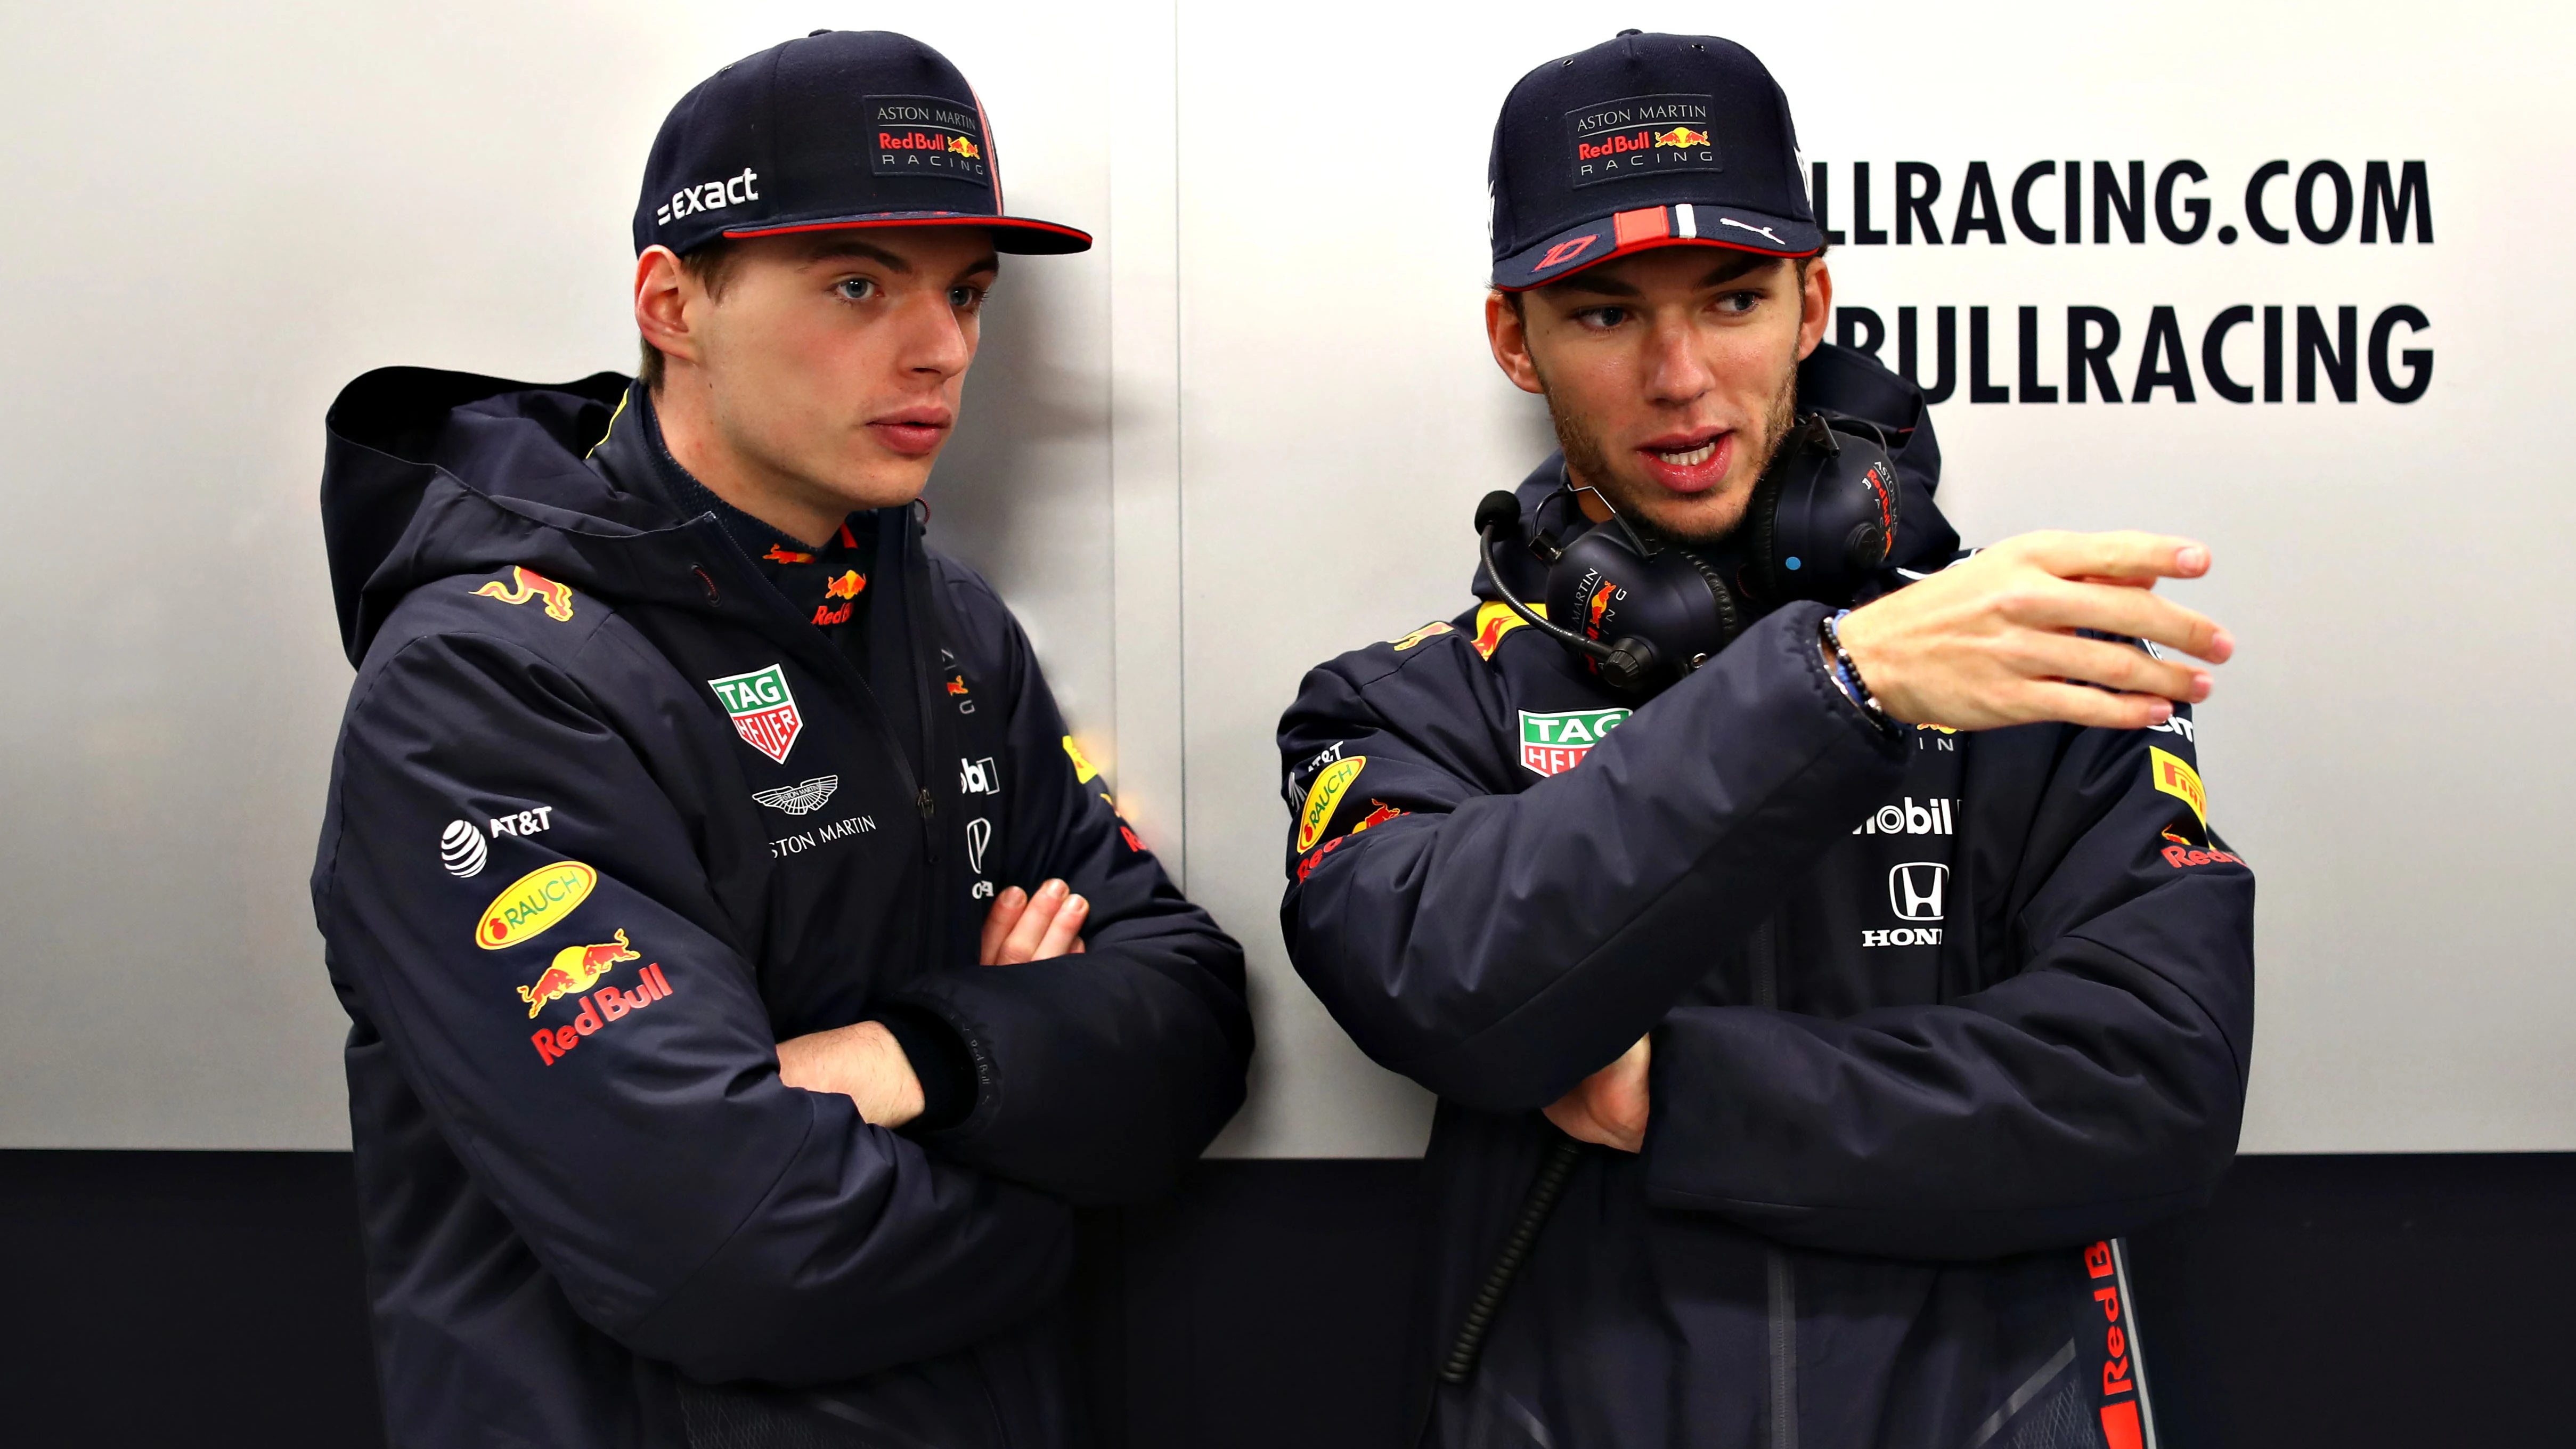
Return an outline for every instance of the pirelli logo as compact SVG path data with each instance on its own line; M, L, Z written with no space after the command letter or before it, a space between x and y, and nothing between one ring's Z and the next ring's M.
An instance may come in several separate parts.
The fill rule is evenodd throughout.
M2150 766L2152 783L2156 789L2182 800L2191 808L2205 830L2208 824L2205 790L2201 779L2192 765L2170 752L2150 746Z

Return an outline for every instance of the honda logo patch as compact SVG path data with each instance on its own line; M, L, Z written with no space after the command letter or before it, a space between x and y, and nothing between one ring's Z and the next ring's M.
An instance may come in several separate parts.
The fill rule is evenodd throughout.
M1890 870L1888 891L1891 910L1900 920L1928 922L1944 919L1944 899L1949 868L1946 864L1930 862L1911 862L1897 865Z

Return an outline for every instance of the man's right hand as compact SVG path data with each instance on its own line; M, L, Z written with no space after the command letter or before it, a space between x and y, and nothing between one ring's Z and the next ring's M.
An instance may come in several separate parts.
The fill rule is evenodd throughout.
M1065 881L1051 878L1033 894L1014 886L1002 891L994 901L982 930L979 964L1015 964L1084 952L1085 946L1078 933L1089 912L1087 899L1071 893Z
M2199 578L2211 567L2207 547L2187 539L2134 532L2035 532L2011 538L1850 613L1838 626L1839 637L1872 696L1890 716L1904 722L1981 729L2052 720L2116 729L2143 729L2171 718L2172 701L2200 702L2212 691L2207 670L2154 657L2128 646L2077 636L2080 628L2143 639L2212 664L2232 656L2233 639L2212 620L2152 593L2157 578Z

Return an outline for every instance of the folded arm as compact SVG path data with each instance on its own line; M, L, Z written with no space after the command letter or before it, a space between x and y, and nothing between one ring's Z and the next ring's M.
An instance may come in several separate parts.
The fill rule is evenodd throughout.
M679 816L638 759L567 674L510 643L469 635L416 639L370 670L352 704L334 777L339 810L314 883L328 947L448 1141L583 1317L636 1352L710 1381L750 1376L787 1383L838 1380L971 1343L1041 1307L1069 1267L1069 1215L1042 1194L935 1161L910 1141L865 1122L849 1097L783 1083L769 1020ZM547 831L490 840L488 868L462 880L439 868L440 828L461 815L548 806ZM491 946L477 912L526 897L515 940Z

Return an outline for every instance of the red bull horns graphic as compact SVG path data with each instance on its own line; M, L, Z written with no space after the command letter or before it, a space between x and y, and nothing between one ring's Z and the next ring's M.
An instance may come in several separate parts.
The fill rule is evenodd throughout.
M567 947L560 951L534 984L517 988L520 999L529 1003L529 1017L533 1020L547 1003L565 996L586 993L619 962L641 959L638 953L631 950L625 931L617 929L612 942Z
M611 1023L675 994L659 962L641 967L637 986L630 989L600 983L619 963L641 959L620 928L611 942L569 947L558 953L534 985L518 987L519 997L529 1002L532 1019L551 1001L569 997L577 998L580 1010L569 1024L538 1029L530 1039L544 1065L550 1066Z
M555 582L524 567L513 565L510 584L495 580L487 582L473 591L477 596L493 598L507 604L520 605L535 599L542 599L546 616L560 622L570 621L574 615L572 590L568 586Z

